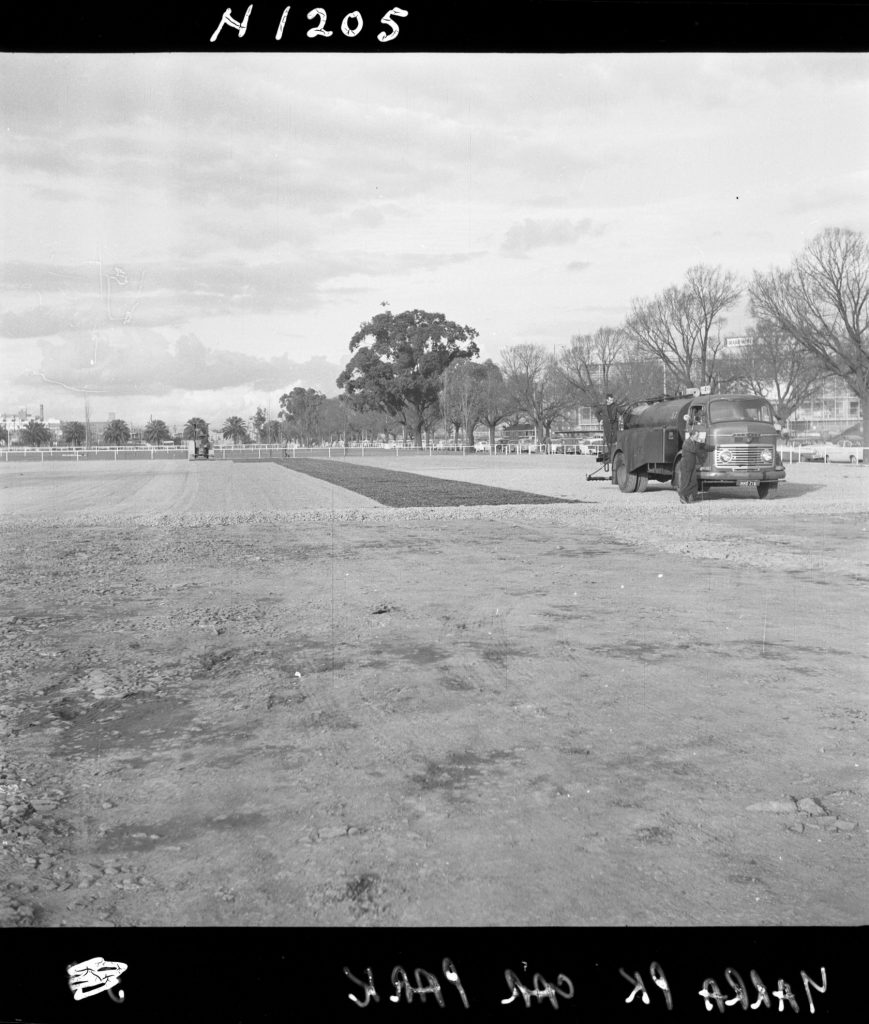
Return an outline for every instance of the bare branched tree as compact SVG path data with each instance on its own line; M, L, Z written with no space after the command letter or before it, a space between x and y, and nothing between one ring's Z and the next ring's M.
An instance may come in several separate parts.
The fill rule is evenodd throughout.
M461 427L465 445L474 444L474 429L480 422L482 391L485 375L484 365L476 363L467 358L460 358L451 363L443 373L443 402L444 418L456 428L456 433Z
M502 364L506 386L513 401L514 408L527 414L534 422L538 441L547 442L553 421L576 401L575 389L565 380L563 373L559 370L556 358L542 346L523 342L501 352Z
M708 384L714 375L716 357L723 341L720 336L723 313L738 301L741 291L734 275L719 268L697 265L687 271L684 283L680 286L672 286L650 300L634 300L624 328L628 338L666 366L677 387Z
M514 410L512 400L504 380L501 368L489 358L481 365L482 373L479 392L480 406L480 421L488 430L490 444L494 449L496 428L507 419Z
M869 246L861 233L839 228L829 228L814 237L786 270L777 269L754 275L749 291L753 315L770 323L816 357L825 368L843 381L862 402L863 444L869 446Z
M601 327L592 335L574 335L569 345L558 353L557 367L567 384L574 389L579 400L586 405L599 405L603 403L606 395L611 391L615 394L615 379L618 375L618 368L624 358L626 345L623 331L617 328Z

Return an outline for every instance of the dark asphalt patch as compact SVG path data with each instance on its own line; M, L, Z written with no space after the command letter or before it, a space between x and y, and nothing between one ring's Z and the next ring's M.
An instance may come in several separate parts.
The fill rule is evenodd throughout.
M445 507L491 505L546 504L581 503L576 500L560 498L521 491L423 476L418 474L375 467L364 467L335 460L309 459L272 459L267 460L288 469L314 477L372 499L386 506L398 508L419 507Z

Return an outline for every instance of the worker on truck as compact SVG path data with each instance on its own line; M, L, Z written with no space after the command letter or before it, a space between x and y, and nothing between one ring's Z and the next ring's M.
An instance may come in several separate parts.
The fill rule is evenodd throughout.
M698 406L691 408L685 419L687 423L685 436L681 451L682 459L681 484L678 494L681 503L696 503L699 499L698 476L699 464L707 451L706 440L707 434L704 409Z
M709 387L690 389L688 393L674 398L653 398L636 403L624 411L622 427L610 452L613 482L625 493L643 493L650 481L668 481L685 499L696 494L696 488L753 486L761 499L773 496L785 473L778 451L778 435L774 426L772 406L765 398L747 393L712 394Z
M605 405L601 408L597 410L600 421L601 420L607 452L615 441L619 426L619 410L612 393L607 393L605 400Z

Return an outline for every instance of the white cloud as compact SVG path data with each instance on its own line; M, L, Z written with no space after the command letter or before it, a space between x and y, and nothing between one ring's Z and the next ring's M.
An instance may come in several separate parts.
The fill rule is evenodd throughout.
M573 222L565 218L549 220L537 220L526 218L522 222L511 226L506 233L501 250L509 254L523 255L534 249L544 247L569 245L583 237L601 232L602 228L589 218Z
M869 229L866 184L869 138L854 127L869 121L869 56L862 54L203 54L4 54L0 74L6 132L0 166L5 264L0 265L0 357L0 387L14 405L12 379L31 366L24 342L41 340L61 363L97 330L122 345L111 316L131 311L127 336L198 337L202 347L185 362L155 338L141 342L154 367L133 353L111 370L110 385L175 387L174 373L196 395L193 366L205 360L208 394L226 394L234 374L264 378L318 355L340 363L353 330L389 299L392 308L428 308L478 328L484 357L517 340L527 326L544 345L564 344L570 334L617 322L635 296L658 292L700 259L744 275L787 260L816 231L830 224ZM98 258L125 269L129 284L113 288L110 310L95 267Z

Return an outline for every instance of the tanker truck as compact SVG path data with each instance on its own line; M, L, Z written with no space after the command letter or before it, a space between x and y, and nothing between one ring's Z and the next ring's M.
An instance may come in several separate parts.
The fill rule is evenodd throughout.
M706 435L698 473L698 484L704 490L712 487L755 486L759 498L775 497L779 480L784 480L785 472L778 451L778 436L770 403L761 397L750 394L709 394L693 388L690 393L674 398L666 397L635 403L624 411L620 428L608 454L612 470L612 481L625 493L644 492L650 480L669 481L675 489L680 487L681 450L687 425L701 422Z

